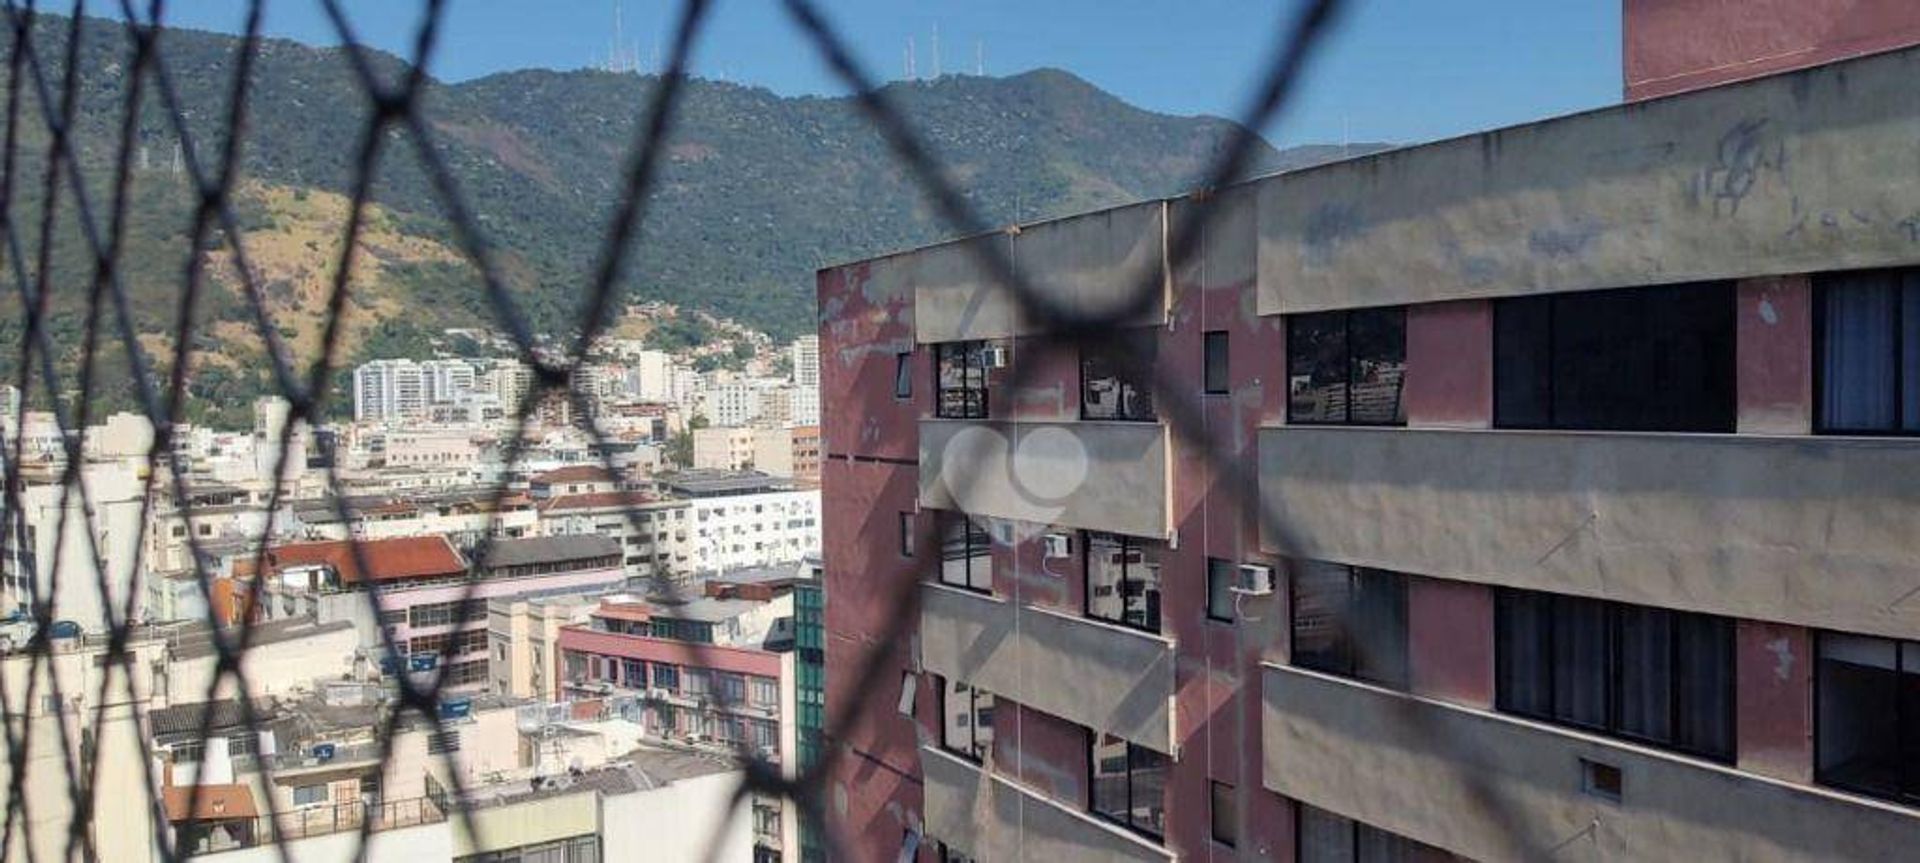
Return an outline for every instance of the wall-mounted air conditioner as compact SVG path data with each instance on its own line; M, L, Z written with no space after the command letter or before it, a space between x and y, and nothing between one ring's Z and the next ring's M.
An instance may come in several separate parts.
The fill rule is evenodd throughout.
M1048 533L1043 536L1045 558L1060 559L1072 557L1072 535L1064 533Z
M1232 589L1235 593L1251 596L1267 596L1273 592L1273 569L1267 565L1243 564L1238 567L1238 582Z
M1006 346L998 344L993 344L983 347L980 354L982 367L986 369L1002 369L1008 366L1010 359L1010 352Z

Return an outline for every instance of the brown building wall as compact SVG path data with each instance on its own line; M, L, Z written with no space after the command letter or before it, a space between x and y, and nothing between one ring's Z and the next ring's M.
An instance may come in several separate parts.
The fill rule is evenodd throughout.
M1623 87L1627 100L1646 99L1920 43L1920 5L1907 0L1623 0Z

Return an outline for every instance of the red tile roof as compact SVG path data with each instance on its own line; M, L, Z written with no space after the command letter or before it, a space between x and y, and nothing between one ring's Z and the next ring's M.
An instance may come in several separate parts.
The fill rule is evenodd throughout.
M592 612L593 616L611 619L638 622L650 622L652 607L642 602L614 602L604 601Z
M443 535L359 541L361 552L375 580L383 582L412 579L463 575L467 568L466 562ZM268 551L268 568L275 572L294 566L325 565L335 570L343 584L352 584L363 580L349 541L322 541L278 546Z
M540 508L542 512L588 509L604 509L637 507L649 503L655 502L658 498L650 493L635 491L613 491L566 495L550 498L543 503Z
M574 482L611 482L615 478L601 465L575 465L556 469L533 476L530 481L535 484L548 484Z
M243 784L202 785L195 809L194 820L211 821L257 817L258 813L250 789ZM187 810L193 791L192 786L168 786L163 789L164 805L169 822L177 823L188 820Z

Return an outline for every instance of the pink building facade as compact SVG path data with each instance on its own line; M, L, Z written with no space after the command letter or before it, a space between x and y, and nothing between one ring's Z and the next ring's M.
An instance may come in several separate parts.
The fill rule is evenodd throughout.
M1569 848L1604 859L1893 859L1920 844L1920 608L1911 596L1920 548L1920 246L1896 225L1920 206L1911 140L1920 135L1919 50L1904 49L1768 76L1705 80L1680 95L1278 175L1211 194L1219 212L1192 259L1165 261L1166 240L1193 202L1149 202L823 270L818 276L824 404L824 460L827 706L855 718L831 740L830 826L857 860L1159 860L1545 859ZM975 245L996 245L1035 288L1070 311L1099 312L1142 283L1152 298L1101 337L1078 345L1051 335L976 263ZM1715 4L1629 2L1629 80L1681 80L1694 59L1647 71L1675 11ZM857 686L871 661L885 686Z

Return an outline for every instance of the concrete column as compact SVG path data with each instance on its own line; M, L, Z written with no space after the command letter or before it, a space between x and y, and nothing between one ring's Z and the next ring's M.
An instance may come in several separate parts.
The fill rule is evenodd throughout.
M1403 395L1410 427L1489 428L1493 418L1493 383L1492 350L1493 314L1491 302L1482 299L1411 305L1407 313L1407 364Z
M1736 622L1735 648L1737 765L1740 769L1794 782L1811 782L1814 763L1812 705L1813 639L1805 627L1742 619Z
M1810 279L1804 275L1743 279L1737 285L1737 430L1742 433L1796 435L1808 434L1812 431L1813 403L1812 308Z
M1408 582L1408 639L1410 688L1418 694L1478 708L1492 708L1494 698L1494 601L1491 587L1441 579L1410 576Z

